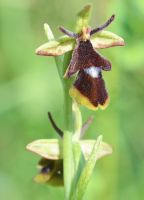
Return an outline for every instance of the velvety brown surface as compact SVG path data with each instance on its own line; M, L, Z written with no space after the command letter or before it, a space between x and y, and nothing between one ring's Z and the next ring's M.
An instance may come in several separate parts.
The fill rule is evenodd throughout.
M83 70L80 70L78 74L77 78L74 84L74 85L80 92L80 93L88 98L92 104L96 107L100 104L100 105L104 105L108 97L108 94L106 90L104 80L102 79L102 75L100 72L100 76L97 78L93 78L89 75Z
M90 66L100 67L104 70L106 71L111 69L111 63L97 52L94 50L90 41L91 40L86 40L88 41L78 41L74 51L72 57L71 61L66 74L66 77L69 77L78 71L82 69L92 67Z

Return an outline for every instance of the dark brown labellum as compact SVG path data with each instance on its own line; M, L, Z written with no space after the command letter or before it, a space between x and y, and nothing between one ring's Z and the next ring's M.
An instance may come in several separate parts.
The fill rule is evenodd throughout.
M79 71L76 81L75 81L73 86L70 90L70 95L79 103L89 108L89 109L96 110L100 107L102 109L103 109L108 105L109 101L109 99L108 94L106 90L104 81L102 78L101 69L97 67L93 67L92 65L92 67L82 70Z

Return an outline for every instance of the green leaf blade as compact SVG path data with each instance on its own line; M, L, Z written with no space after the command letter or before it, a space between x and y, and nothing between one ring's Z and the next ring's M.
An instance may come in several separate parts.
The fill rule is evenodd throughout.
M75 191L71 199L74 200L74 199L78 200L82 200L82 199L84 195L88 184L94 169L95 164L97 160L97 156L96 156L100 148L100 145L102 141L102 136L99 136L94 146L91 154L82 172L80 177Z
M82 169L83 171L83 167L84 167L86 162L83 154L81 150L80 144L78 142L74 142L73 144L73 148L74 162L74 177L72 182L71 195L72 196L75 192L75 188L80 177L81 173Z

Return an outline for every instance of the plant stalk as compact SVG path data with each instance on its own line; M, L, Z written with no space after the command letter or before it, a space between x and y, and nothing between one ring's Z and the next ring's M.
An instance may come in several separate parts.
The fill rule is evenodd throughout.
M66 131L64 132L63 143L63 156L64 172L64 180L65 196L65 200L69 200L70 198L71 190L72 186L72 182L74 174L74 164L73 159L72 142L72 133L68 131Z
M64 80L63 76L70 62L72 52L67 52L64 57L58 56L60 57L56 57L55 60L59 76L63 87L64 97L64 108L63 106L64 112L64 128L63 147L63 158L64 170L63 168L64 174L64 180L65 196L65 200L69 200L70 196L74 171L74 163L72 147L72 133L71 131L73 126L72 113L72 100L70 96L69 95L69 89L71 85L73 80L65 79Z

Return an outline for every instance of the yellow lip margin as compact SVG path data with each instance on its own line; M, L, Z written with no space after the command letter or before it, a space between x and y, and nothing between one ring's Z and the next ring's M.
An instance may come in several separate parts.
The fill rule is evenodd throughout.
M105 102L104 105L100 105L100 103L97 107L92 104L89 100L88 98L78 91L76 87L72 86L69 91L70 96L74 99L75 99L76 102L90 109L91 110L98 110L98 108L102 109L103 110L107 107L110 101L110 98L108 97Z

